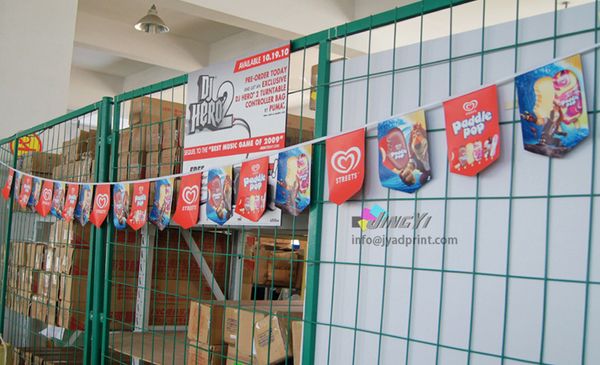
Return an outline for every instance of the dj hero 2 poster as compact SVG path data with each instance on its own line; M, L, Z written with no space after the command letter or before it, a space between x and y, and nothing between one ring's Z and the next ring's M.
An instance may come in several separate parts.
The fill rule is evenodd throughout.
M218 168L251 159L256 154L279 149L285 147L285 136L287 113L288 76L290 45L286 43L269 50L189 73L186 95L186 118L184 136L183 172L195 172L207 167ZM269 225L280 225L281 211L272 204L267 204L267 210L259 222L253 222L235 213L225 224L232 225L252 224ZM207 190L206 192L207 177L204 173L200 215L200 223L210 224L206 214ZM274 190L276 184L275 173L271 169L269 183L273 187L267 190ZM239 166L234 166L234 179ZM275 158L270 160L270 166L274 166Z

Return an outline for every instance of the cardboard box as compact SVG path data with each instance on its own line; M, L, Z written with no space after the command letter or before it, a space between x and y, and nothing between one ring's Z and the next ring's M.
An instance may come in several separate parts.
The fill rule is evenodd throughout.
M180 147L183 145L182 140L182 135L180 132L181 118L175 118L175 119L159 123L149 124L146 129L146 151L156 151L160 150Z
M37 244L35 247L34 269L38 270L42 270L44 269L45 257L45 245L41 244Z
M17 168L25 172L31 173L34 175L42 177L51 177L53 170L53 168L61 163L61 155L52 153L42 152L29 152L20 156L17 164Z
M190 301L190 310L188 324L188 339L193 342L200 342L206 344L221 344L223 339L223 327L224 313L223 302L216 302L212 305L207 303L199 303L195 301Z
M291 324L287 312L280 312L270 316L268 316L256 322L255 327L254 345L256 352L256 356L259 364L275 364L289 357L293 356ZM300 312L290 312L289 317L301 319L303 314Z
M179 150L175 148L158 151L150 152L146 154L146 160L145 164L146 170L146 177L158 177L171 175L179 169L180 160L179 155Z
M303 321L292 321L292 343L293 347L294 365L302 365L301 357L302 359L302 353L303 327Z
M46 322L48 311L48 300L42 296L36 295L31 296L31 317L39 320L43 322Z
M136 151L134 152L124 152L119 155L118 170L118 180L134 180L144 178L144 169L146 161L144 151Z
M43 297L55 301L59 300L59 290L60 284L59 275L54 273L44 272L40 273L40 277L39 294Z
M146 140L147 136L146 129L140 126L134 126L128 129L124 129L119 131L119 153L121 154L130 152L135 151L144 151L146 148Z
M36 243L27 243L25 248L27 253L26 256L27 256L27 260L26 267L32 269L35 267Z
M227 358L226 365L250 365L250 363L257 364L256 358L252 361L250 357L246 357L241 355L238 350L234 346L228 345L227 352Z
M221 365L225 363L225 360L227 351L226 347L222 346L207 346L209 345L193 342L188 343L188 348L187 365Z
M156 98L152 98L145 96L147 97L140 97L132 100L130 106L129 121L131 125L141 124L145 124L162 121L163 122L169 121L179 117L183 117L185 112L185 104L175 103L170 100Z
M64 142L63 145L62 157L63 162L75 161L79 160L83 156L88 156L92 158L95 156L96 142L96 130L93 129L88 131L84 130L79 131L79 136L70 140Z

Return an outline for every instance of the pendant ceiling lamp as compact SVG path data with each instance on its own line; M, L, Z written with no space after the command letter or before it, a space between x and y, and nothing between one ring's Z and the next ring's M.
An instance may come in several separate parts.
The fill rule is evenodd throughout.
M135 25L135 29L142 32L155 34L160 33L165 33L169 32L169 28L159 16L156 6L152 5L148 11L147 15L140 19Z

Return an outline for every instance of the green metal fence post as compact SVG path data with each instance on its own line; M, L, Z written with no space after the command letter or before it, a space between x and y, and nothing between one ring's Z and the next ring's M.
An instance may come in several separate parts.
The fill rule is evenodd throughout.
M0 295L0 333L4 334L5 313L8 269L8 263L10 251L10 245L12 225L12 218L14 199L14 194L11 193L8 204L7 227L5 237L4 257L3 262L2 285ZM12 166L16 168L18 153L18 144L19 138L15 137L14 141L15 145Z
M319 280L322 224L323 214L323 198L325 175L325 154L324 143L313 145L313 164L312 173L313 189L312 204L309 217L309 230L308 237L309 247L307 259L306 295L305 302L305 314L302 357L304 364L314 364ZM324 40L319 43L318 82L316 100L315 131L315 138L327 135L327 123L329 96L331 41Z
M102 227L95 230L93 245L93 274L88 279L88 292L93 290L90 314L91 324L91 340L85 345L91 349L86 351L90 356L86 358L86 363L97 364L101 361L102 350L100 345L102 341L103 334L102 334L104 318L106 317L103 308L103 301L105 268L104 264L107 233L107 222ZM108 174L110 158L110 149L109 138L111 127L111 114L112 98L104 97L100 106L99 115L98 132L100 136L96 151L97 155L95 171L98 182L104 182L108 181ZM91 280L92 286L89 286Z

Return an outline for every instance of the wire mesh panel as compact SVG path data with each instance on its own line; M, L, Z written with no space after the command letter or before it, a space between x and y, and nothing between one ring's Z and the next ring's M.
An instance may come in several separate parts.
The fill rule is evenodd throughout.
M477 1L381 27L339 38L333 42L329 93L328 134L350 129L426 107L427 139L433 179L413 195L382 188L377 170L379 149L376 127L368 130L366 158L367 174L363 191L339 208L325 198L322 215L330 222L322 228L315 364L507 364L544 363L551 364L598 363L600 355L594 345L600 336L597 313L600 308L600 289L597 272L600 244L595 231L596 172L596 133L562 159L547 158L524 150L514 83L510 75L549 63L556 57L587 49L598 41L598 2L591 1L574 2L568 9L559 1ZM500 160L476 177L467 177L449 173L442 101L507 78L498 86L501 123L501 153ZM595 48L582 54L589 121L596 122L597 57ZM381 219L363 229L356 222L365 216L365 209ZM392 224L402 219L409 224Z
M44 218L35 211L35 204L24 205L18 193L20 186L16 181L13 190L15 197L12 209L12 228L9 233L10 251L8 265L5 314L7 319L4 332L4 339L15 347L15 358L22 363L37 363L52 361L74 364L83 363L85 343L84 334L88 326L88 274L90 266L91 225L83 226L73 221L67 223L64 218L66 184L62 183L53 185L54 192L42 192L43 180L32 185L32 193L50 193L53 197L53 211ZM63 118L59 121L52 121L27 135L18 138L16 168L38 179L53 179L65 182L94 182L96 173L95 158L99 149L97 132L99 123L99 112L97 106L90 106Z

